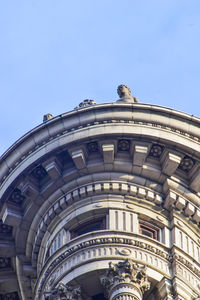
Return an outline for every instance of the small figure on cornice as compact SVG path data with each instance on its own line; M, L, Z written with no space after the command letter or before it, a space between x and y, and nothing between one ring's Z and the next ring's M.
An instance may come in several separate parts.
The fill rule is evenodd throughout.
M77 109L78 109L93 105L96 105L98 103L94 100L88 99L86 99L80 103L77 107L74 108Z
M121 84L123 85L119 85L117 89L117 92L120 98L121 99L117 100L118 103L118 101L122 102L121 101L129 103L137 103L140 101L135 97L131 96L131 91L129 87L125 85Z
M45 122L53 118L53 115L49 113L47 115L46 113L43 117L43 122Z

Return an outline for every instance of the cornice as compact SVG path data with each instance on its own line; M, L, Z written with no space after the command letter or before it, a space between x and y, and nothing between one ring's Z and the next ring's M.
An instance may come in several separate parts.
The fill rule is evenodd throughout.
M123 126L123 123L136 126L156 127L159 130L163 130L170 131L177 135L183 136L187 140L199 144L200 140L200 136L199 129L200 119L168 108L145 104L133 104L111 103L106 104L101 104L72 111L58 116L38 126L29 132L20 139L10 148L4 153L0 159L0 165L1 169L0 176L0 183L3 180L27 157L45 145L61 136L71 132L97 125L114 123Z

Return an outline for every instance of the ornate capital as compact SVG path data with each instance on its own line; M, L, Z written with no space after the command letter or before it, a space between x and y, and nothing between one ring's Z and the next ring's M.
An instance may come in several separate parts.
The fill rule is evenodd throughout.
M44 293L44 299L47 300L79 300L81 299L80 294L81 296L81 291L80 287L75 287L75 288L65 284L61 282L57 285L58 286L50 291Z
M126 287L126 294L135 294L139 295L133 299L140 299L141 295L146 291L150 289L150 283L147 278L146 271L146 266L140 266L136 263L129 259L126 259L125 261L114 264L111 261L109 264L109 268L105 277L101 278L101 281L106 290L107 295L110 300L116 298L118 293L123 293L120 290L120 286L125 292L124 287Z

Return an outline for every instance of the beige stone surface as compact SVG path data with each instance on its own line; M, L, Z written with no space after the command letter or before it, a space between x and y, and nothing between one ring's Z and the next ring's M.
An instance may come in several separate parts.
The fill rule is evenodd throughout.
M43 300L43 292L50 287L55 288L62 281L74 285L79 284L84 290L83 299L89 299L85 295L90 293L89 282L93 277L93 293L104 293L98 276L105 274L109 262L116 263L121 262L128 258L133 259L135 263L146 266L148 279L151 283L151 289L144 293L144 299L157 300L169 297L173 286L174 297L192 300L199 295L200 261L200 236L199 232L200 216L200 182L199 171L200 147L199 119L171 109L147 104L124 101L133 99L131 95L126 93L115 103L89 105L61 115L41 124L16 142L0 159L0 177L1 219L5 225L0 224L0 257L12 259L12 263L3 269L0 265L0 276L5 283L10 273L15 281L9 280L4 289L0 286L0 295L8 293L10 288L23 300ZM22 203L13 203L11 196L13 189L19 189L24 198ZM35 177L33 169L41 165L47 173ZM184 158L189 159L191 163L190 168L183 168L181 164ZM151 150L154 145L158 145L161 152L153 155ZM125 140L128 148L120 148L120 140ZM94 148L88 147L91 142L96 144Z

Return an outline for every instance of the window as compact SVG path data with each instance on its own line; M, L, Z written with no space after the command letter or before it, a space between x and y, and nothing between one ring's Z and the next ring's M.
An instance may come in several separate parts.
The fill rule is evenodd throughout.
M100 219L102 220L92 220L92 221L82 225L75 229L71 231L71 238L74 238L81 235L86 234L86 233L105 229L105 219Z
M146 222L140 222L139 227L139 233L143 235L145 235L151 238L155 239L159 241L160 239L159 232L159 228L157 228L157 227Z

